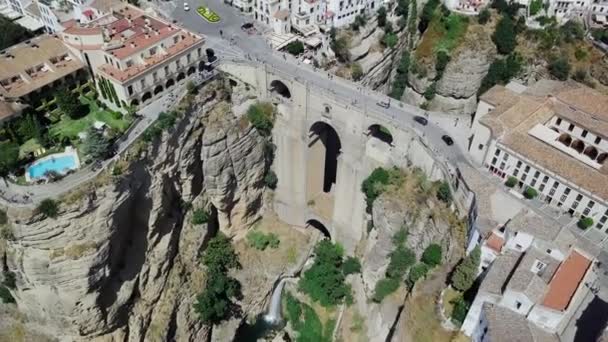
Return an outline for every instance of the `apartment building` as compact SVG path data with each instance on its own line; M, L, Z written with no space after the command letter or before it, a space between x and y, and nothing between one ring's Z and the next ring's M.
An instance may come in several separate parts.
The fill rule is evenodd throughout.
M496 86L481 96L472 128L473 135L469 150L472 160L491 174L505 180L513 176L517 181L514 190L522 192L529 187L536 190L541 201L575 217L588 217L593 219L593 226L583 233L592 240L603 241L608 233L608 166L606 162L608 155L608 98L592 89L574 82L560 82L544 80L529 88L518 86Z
M129 105L148 104L152 99L161 95L178 84L186 81L187 77L203 69L205 61L203 48L204 40L202 36L195 34L164 20L151 16L134 6L124 4L119 8L114 9L111 13L84 24L75 23L64 30L61 35L64 42L91 70L102 98L108 105L120 108Z
M594 26L604 26L608 25L608 0L592 0L590 6L590 23Z
M552 1L549 1L549 6L547 10L550 16L554 16L559 23L565 23L566 21L578 18L580 19L584 19L584 16L589 12L590 8L591 0L556 0Z
M71 84L79 80L85 80L88 76L85 66L62 42L59 38L49 35L42 35L22 43L15 45L0 52L0 121L7 120L20 114L21 110L28 105L36 105L49 94L51 90L61 86Z

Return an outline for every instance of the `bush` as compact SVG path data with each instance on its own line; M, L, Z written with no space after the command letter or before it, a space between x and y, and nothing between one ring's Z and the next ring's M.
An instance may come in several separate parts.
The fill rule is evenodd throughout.
M592 218L588 217L583 217L578 220L577 225L580 229L585 230L591 226L592 226L594 222Z
M91 160L103 160L108 156L110 152L111 144L107 137L105 136L99 131L93 127L90 127L86 133L86 138L83 140L81 149L83 154L87 156Z
M451 301L453 305L453 309L451 317L452 322L457 326L461 326L465 319L469 309L469 305L461 295Z
M356 16L353 23L351 27L352 27L353 30L358 31L360 27L364 27L367 22L367 19L364 13Z
M0 225L4 225L8 223L8 218L7 214L5 210L0 209Z
M528 186L524 192L524 197L527 199L532 199L536 197L537 197L538 193L537 192L534 188Z
M382 6L378 9L377 14L377 23L379 27L383 27L386 25L387 21L387 12L385 7L383 6Z
M358 63L353 63L351 66L351 75L353 80L356 81L360 80L363 76L363 71L361 65Z
M197 92L197 88L193 81L188 81L186 84L187 93L190 94L195 94Z
M162 112L160 113L156 123L154 124L156 125L162 130L166 130L174 126L177 120L177 114L174 110L170 112Z
M516 54L511 54L505 59L497 59L491 64L488 72L482 81L482 83L478 91L478 94L482 94L496 84L506 84L509 80L520 72L522 65L522 58Z
M449 204L452 200L452 196L448 181L442 181L439 186L437 190L437 194L436 195L438 199L444 202Z
M426 100L429 101L433 99L435 97L436 93L436 82L433 82L427 87L423 95Z
M273 250L279 247L280 241L275 233L271 233L265 234L259 231L251 230L253 231L248 232L246 238L247 236L248 245L258 250L264 251L269 245Z
M450 60L450 57L445 51L441 50L436 55L436 65L435 63L436 74L435 81L437 81L441 79L445 70L446 67Z
M420 34L424 33L428 27L428 26L432 19L436 9L440 2L439 0L429 0L424 6L421 14L420 19L418 26L418 31L419 29Z
M432 243L424 251L421 257L421 261L431 267L437 266L441 264L442 260L442 249L440 245Z
M346 276L352 274L360 273L361 271L361 265L359 261L356 257L351 256L346 259L343 264L342 267L343 272Z
M484 8L479 14L478 16L478 20L479 24L486 24L489 20L491 17L491 13L488 8Z
M6 286L0 285L0 300L4 303L15 303L15 300L8 289L8 288L4 287Z
M292 323L292 327L296 328L295 327L300 320L301 314L302 314L302 310L300 302L288 291L285 295L286 304L285 306L287 314L286 317L288 321Z
M268 170L268 171L264 178L264 182L267 187L273 190L276 189L277 183L278 183L278 179L275 172L271 170Z
M391 278L385 278L378 281L375 286L374 293L372 298L374 302L380 303L385 297L394 292L399 288L400 284L399 280Z
M208 222L210 217L209 213L205 210L201 208L197 208L199 209L194 210L192 217L192 224L197 225L204 224Z
M430 268L428 264L422 263L418 263L410 268L408 276L406 283L409 289L412 289L417 281L426 276Z
M553 76L562 81L567 80L570 72L571 67L569 62L566 57L560 57L552 60L549 64L549 71Z
M4 279L3 283L7 288L11 289L15 289L16 287L16 278L15 273L11 272L12 271L8 271L4 273Z
M452 286L456 289L460 291L464 292L470 288L473 284L477 276L478 268L479 267L481 251L479 246L476 246L471 253L464 258L461 263L457 266L452 275L451 280Z
M513 176L509 176L505 184L507 187L512 188L518 183L518 179L517 178Z
M297 40L291 42L285 47L288 53L292 54L292 55L296 56L304 52L304 45L301 41Z
M408 82L408 75L410 63L410 56L409 51L405 50L402 53L401 59L396 71L396 75L392 85L390 95L391 97L399 100L403 94Z
M56 218L58 215L59 210L59 206L58 202L52 199L45 199L40 202L40 203L37 208L38 213L50 218Z
M393 48L396 46L398 42L398 38L396 34L392 32L385 34L382 40L382 44L387 47L392 49Z
M274 122L274 107L269 103L258 103L250 106L247 112L247 118L251 123L258 131L262 136L270 136L273 128Z
M341 303L352 296L350 286L345 283L345 277L342 266L343 250L341 246L333 243L328 240L321 240L315 247L314 251L316 256L313 264L310 269L306 270L299 282L299 286L301 290L309 295L313 301L317 301L323 306L327 307L336 305Z
M579 69L576 70L572 77L575 81L580 82L585 82L587 79L587 71L584 69L579 68Z
M533 16L540 12L540 11L543 7L543 0L533 0L530 2L529 9L530 15Z
M390 175L388 171L382 168L377 168L362 182L362 192L365 194L367 203L369 209L371 209L371 206L377 197L384 191L385 187L390 181Z
M388 266L386 272L387 277L397 279L402 279L405 274L410 266L416 262L416 256L414 252L410 249L404 246L400 246L390 253L390 261Z
M499 53L506 55L514 51L517 43L516 38L516 34L514 22L512 20L509 16L503 16L497 25L495 31L492 36L492 39L496 46Z

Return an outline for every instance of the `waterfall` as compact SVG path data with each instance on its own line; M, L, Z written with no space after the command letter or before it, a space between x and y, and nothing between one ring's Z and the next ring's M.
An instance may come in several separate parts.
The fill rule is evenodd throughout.
M279 282L275 288L272 294L271 300L269 304L268 311L264 318L265 321L272 324L278 324L281 320L281 300L282 292L285 282L290 278L284 277Z

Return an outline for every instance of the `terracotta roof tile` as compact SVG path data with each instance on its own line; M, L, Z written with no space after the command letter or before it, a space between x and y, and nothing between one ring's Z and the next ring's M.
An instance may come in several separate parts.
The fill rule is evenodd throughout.
M486 243L487 246L492 249L498 253L500 253L504 244L504 239L495 233L493 232L487 240Z
M585 275L592 261L575 251L572 251L566 260L560 266L554 276L549 285L549 289L543 301L543 305L552 309L560 311L564 311L568 306L578 287Z

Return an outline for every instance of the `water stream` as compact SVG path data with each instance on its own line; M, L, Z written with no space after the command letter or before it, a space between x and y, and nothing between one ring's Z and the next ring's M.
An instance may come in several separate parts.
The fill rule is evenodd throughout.
M283 277L278 283L274 290L269 304L268 311L264 318L267 322L272 324L276 324L281 322L281 303L282 291L287 280L292 279L287 277Z

